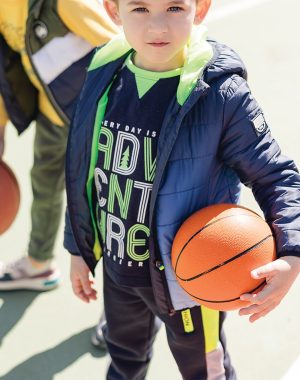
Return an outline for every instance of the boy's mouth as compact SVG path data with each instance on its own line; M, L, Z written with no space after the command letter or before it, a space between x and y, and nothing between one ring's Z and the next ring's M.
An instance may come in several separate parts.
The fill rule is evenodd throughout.
M157 41L159 42L149 42L148 45L155 47L163 47L169 44L169 42L161 42Z

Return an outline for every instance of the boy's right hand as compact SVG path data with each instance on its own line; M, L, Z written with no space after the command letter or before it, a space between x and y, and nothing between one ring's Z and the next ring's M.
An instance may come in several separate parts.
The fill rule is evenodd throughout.
M91 286L95 283L90 280L90 271L88 267L84 261L81 256L76 256L72 255L71 260L70 277L74 294L84 302L88 303L92 300L97 300L97 291Z

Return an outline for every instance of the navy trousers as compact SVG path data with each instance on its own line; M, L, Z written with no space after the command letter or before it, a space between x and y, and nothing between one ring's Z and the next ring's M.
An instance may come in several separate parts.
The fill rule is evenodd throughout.
M152 354L152 345L162 320L165 325L169 346L184 380L235 380L236 376L227 352L222 327L225 315L220 312L219 327L219 344L218 349L208 352L200 307L192 307L189 311L193 324L193 332L185 332L181 311L177 312L172 316L159 314L155 302L152 287L138 288L120 286L113 281L104 269L104 301L107 323L103 328L104 334L111 360L107 375L107 380L140 380L145 379Z

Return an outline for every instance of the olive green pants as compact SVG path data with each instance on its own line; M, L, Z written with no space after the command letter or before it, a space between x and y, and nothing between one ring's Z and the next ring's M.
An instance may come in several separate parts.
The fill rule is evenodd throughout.
M39 261L44 261L53 258L53 254L54 246L61 218L63 203L63 196L65 185L65 178L64 174L65 164L65 156L68 132L68 128L55 125L42 115L38 116L36 124L36 130L34 144L34 161L31 173L31 179L33 195L33 199L31 211L31 220L32 224L28 252L29 256Z

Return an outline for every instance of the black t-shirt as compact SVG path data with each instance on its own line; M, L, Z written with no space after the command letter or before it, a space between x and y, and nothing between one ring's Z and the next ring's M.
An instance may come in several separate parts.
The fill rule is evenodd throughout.
M126 286L134 286L143 287L151 285L149 269L149 209L152 187L156 166L157 144L161 126L168 106L171 100L175 95L179 81L180 69L162 73L145 71L134 66L129 57L124 66L115 79L109 93L106 111L102 124L98 147L98 158L94 174L95 182L96 220L100 232L105 268L116 283Z

